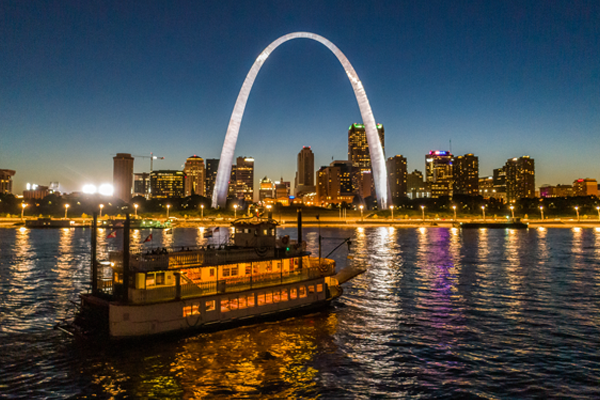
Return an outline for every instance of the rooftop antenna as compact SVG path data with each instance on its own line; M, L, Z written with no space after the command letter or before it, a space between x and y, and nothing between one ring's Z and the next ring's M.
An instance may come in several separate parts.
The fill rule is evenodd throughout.
M452 150L451 139L449 139L449 153L452 154Z

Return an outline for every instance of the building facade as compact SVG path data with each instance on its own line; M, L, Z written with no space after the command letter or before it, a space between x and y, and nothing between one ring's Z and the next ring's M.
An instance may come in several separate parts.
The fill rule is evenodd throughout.
M183 172L186 176L185 179L185 185L184 189L186 197L193 195L205 196L205 168L204 161L201 157L194 155L186 159Z
M396 156L388 158L386 163L387 165L388 180L392 199L394 201L407 196L407 159L401 155L396 155Z
M274 198L274 191L275 187L273 182L267 177L266 176L260 181L259 194L259 202L264 202L265 199L270 199Z
M159 199L183 197L185 193L184 187L185 175L183 171L169 170L158 170L156 171L152 171L150 175L151 195L152 198L159 198Z
M523 157L508 159L505 165L506 179L506 197L508 202L513 202L523 198L535 198L535 167L534 160L528 156L521 156Z
M132 192L134 158L129 153L118 153L113 159L113 177L114 197L118 198L127 203L131 202Z
M350 204L353 202L355 194L355 186L353 180L356 172L352 162L344 160L333 161L328 167L321 167L317 173L317 184L316 205L323 206L345 203Z
M238 199L242 199L248 202L254 202L254 158L250 157L238 157L236 161L236 196Z
M300 196L305 193L315 192L315 179L314 158L314 154L309 145L307 148L305 145L299 153L297 159L296 191L296 196Z
M218 170L219 164L219 159L205 159L205 196L208 198L212 198Z
M574 196L598 196L598 184L596 179L584 178L586 179L578 179L573 182L573 192Z
M452 171L453 179L453 195L459 194L457 195L477 196L479 193L479 178L478 157L470 153L460 156L455 156L452 163L453 173Z
M133 196L141 196L149 198L150 180L150 173L134 173Z
M356 186L357 194L364 198L376 195L375 192L374 182L372 174L372 167L369 148L364 124L353 123L349 128L348 135L348 160L351 161L353 166L357 167ZM385 132L382 124L376 124L377 129L381 145L385 153Z
M426 166L426 177L425 182L429 184L432 198L438 198L444 196L452 197L453 193L453 157L451 153L447 151L443 151L435 150L436 151L431 151L425 156Z
M13 189L13 185L12 178L15 174L16 172L13 170L4 169L0 169L0 194L12 194Z
M555 186L549 185L544 185L539 188L540 193L540 197L548 198L561 197L570 197L574 196L574 189L572 185L562 185L560 184Z
M424 181L422 171L415 170L407 175L407 195L410 199L425 198L431 198L431 193L430 184Z

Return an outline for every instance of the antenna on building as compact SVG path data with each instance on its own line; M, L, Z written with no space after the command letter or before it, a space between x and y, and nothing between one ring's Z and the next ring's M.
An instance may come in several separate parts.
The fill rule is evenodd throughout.
M449 153L452 154L452 150L451 139L449 139Z

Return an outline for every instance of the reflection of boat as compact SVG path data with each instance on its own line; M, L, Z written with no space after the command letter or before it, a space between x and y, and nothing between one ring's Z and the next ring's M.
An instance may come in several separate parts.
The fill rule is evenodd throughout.
M473 221L465 223L459 223L455 224L456 227L460 227L466 229L477 229L481 228L494 229L528 229L528 224L520 221L520 218L516 218L511 220L503 221L483 221L479 222Z
M29 228L58 228L73 227L76 222L66 219L39 218L35 220L25 220L25 226Z
M115 339L120 339L198 329L219 329L229 325L269 318L279 318L316 309L327 305L343 293L340 284L362 273L364 269L346 269L336 276L334 260L309 256L304 242L290 241L288 236L276 239L276 222L270 218L241 219L234 222L235 236L232 245L212 247L184 248L178 251L165 250L125 255L129 253L128 220L125 225L124 244L125 252L112 252L109 256L111 267L108 274L102 274L95 259L95 242L93 238L92 265L92 292L81 295L80 311L73 324L62 328L74 333L88 334L101 332ZM301 214L298 231L301 238Z
M130 229L168 229L172 227L172 222L169 220L163 221L148 219L143 219L130 219ZM125 224L125 219L107 219L98 221L98 226L103 228L118 229L122 229Z

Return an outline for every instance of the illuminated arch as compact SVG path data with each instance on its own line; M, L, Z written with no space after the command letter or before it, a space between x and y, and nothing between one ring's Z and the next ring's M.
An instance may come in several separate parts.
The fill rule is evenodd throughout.
M377 130L375 120L364 88L354 69L344 54L330 41L319 35L307 32L296 32L282 36L270 44L257 58L247 75L240 91L231 116L223 146L212 199L212 207L225 206L234 154L240 126L247 100L256 77L263 64L269 56L279 45L292 39L305 38L314 40L324 45L335 55L342 65L350 81L356 97L365 128L370 154L374 184L380 209L388 209L388 188L385 158Z

